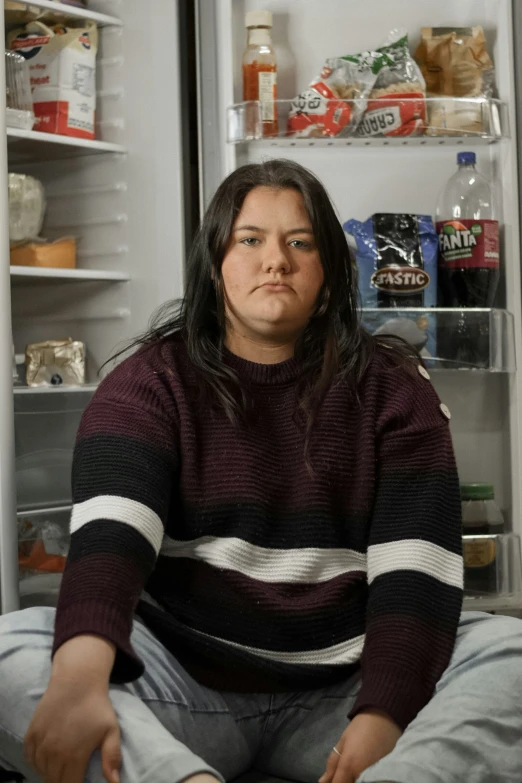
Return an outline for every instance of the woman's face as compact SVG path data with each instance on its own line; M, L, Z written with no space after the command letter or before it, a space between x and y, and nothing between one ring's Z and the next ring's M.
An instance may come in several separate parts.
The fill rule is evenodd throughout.
M230 326L234 331L254 339L283 341L296 340L313 313L324 278L323 269L310 222L301 194L292 189L275 189L267 187L256 187L247 195L235 223L222 265L222 275L225 292L226 312Z

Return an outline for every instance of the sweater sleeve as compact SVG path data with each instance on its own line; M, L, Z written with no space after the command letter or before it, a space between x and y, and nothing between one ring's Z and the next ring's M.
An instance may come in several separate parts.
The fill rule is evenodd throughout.
M383 400L377 426L377 490L370 531L368 553L368 576L369 592L365 643L361 660L362 686L350 718L365 709L373 708L387 712L403 730L431 698L436 684L449 663L453 649L462 605L463 569L461 550L461 511L459 485L448 422L449 410L441 404L423 368L413 376L400 368L383 371L384 381Z
M145 667L132 649L130 638L134 612L141 592L154 567L161 545L168 512L171 489L178 464L175 406L172 394L148 360L146 351L141 351L119 366L103 381L82 417L74 453L72 476L73 509L71 519L71 542L57 608L53 653L68 640L80 634L93 634L105 638L116 646L116 658L111 677L113 682L126 682L141 676Z

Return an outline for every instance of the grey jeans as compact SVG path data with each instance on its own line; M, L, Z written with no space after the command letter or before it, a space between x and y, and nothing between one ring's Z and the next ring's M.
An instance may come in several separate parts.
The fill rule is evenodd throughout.
M208 772L229 781L253 767L267 774L304 783L315 783L324 771L328 755L346 727L348 713L360 686L357 676L333 687L307 692L276 694L242 694L217 692L198 685L141 623L135 623L132 642L146 664L146 674L133 684L111 687L110 693L121 727L123 761L121 783L176 783L197 772ZM368 770L358 779L363 783L394 781L401 783L522 783L522 621L473 613L463 615L452 661L440 681L433 698L410 725L393 752ZM54 609L34 608L0 617L0 766L22 772L31 783L41 780L23 759L23 739L36 706L49 681ZM103 783L99 754L94 753L87 771L87 783Z

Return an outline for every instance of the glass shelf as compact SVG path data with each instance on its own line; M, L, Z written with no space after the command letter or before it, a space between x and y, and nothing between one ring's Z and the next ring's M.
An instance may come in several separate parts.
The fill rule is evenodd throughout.
M229 143L235 143L255 141L271 146L385 146L460 145L471 143L493 143L509 136L509 130L507 106L499 100L479 98L428 98L419 102L419 98L383 99L371 99L371 110L367 100L357 99L350 101L328 100L318 96L321 115L337 118L349 105L349 111L359 111L362 117L357 126L349 131L341 130L336 135L327 135L317 113L313 114L304 100L302 105L297 99L272 101L278 118L278 131L276 135L265 135L263 131L263 108L266 112L266 102L254 101L242 102L229 107L227 111L227 138ZM416 111L419 118L425 121L424 129L419 135L396 135L401 132L400 108L408 114ZM291 133L287 132L288 118L300 117L302 129ZM337 127L342 123L330 120Z
M54 386L47 386L31 387L24 385L13 386L13 394L20 394L28 395L33 394L75 394L85 392L94 393L98 387L98 383L91 383L77 386L64 385Z
M127 150L123 146L108 142L64 136L59 134L52 134L39 131L9 127L6 129L7 137L9 164L20 164L44 161L50 161L68 158L107 153L118 154L125 154Z
M41 284L47 283L80 282L90 282L94 281L103 282L125 282L129 281L130 277L127 273L110 270L92 270L73 268L74 269L51 267L32 267L12 265L10 268L10 276L12 284L32 284L36 280Z
M373 334L396 334L416 347L430 369L441 370L482 371L512 373L516 371L514 324L513 315L504 309L474 308L405 308L401 309L373 308L362 308L362 323Z
M6 27L23 24L43 17L47 21L51 20L57 23L64 21L95 21L98 27L111 26L120 27L123 23L119 18L96 12L89 9L50 0L19 0L15 8L8 8L4 10Z
M498 614L506 614L522 617L522 592L516 595L506 596L482 596L472 597L464 596L463 607L463 611L477 611Z

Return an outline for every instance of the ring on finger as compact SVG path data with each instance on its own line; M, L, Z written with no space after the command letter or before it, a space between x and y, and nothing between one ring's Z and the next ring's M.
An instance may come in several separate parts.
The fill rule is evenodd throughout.
M334 746L332 750L338 755L341 756L341 754L338 749Z

